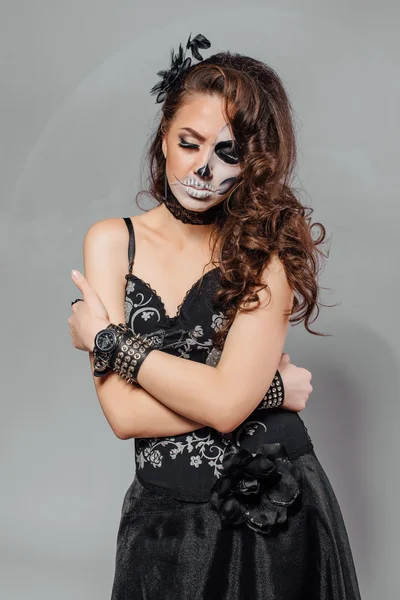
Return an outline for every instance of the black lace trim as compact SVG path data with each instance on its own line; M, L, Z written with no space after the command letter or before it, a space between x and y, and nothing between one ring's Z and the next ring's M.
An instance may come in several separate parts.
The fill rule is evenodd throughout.
M132 273L125 274L125 280L133 279L142 283L158 300L163 309L164 316L165 320L170 321L174 321L180 318L182 309L189 297L193 292L196 286L200 286L206 276L207 276L211 273L219 270L219 267L214 267L204 273L200 278L195 281L192 285L186 292L180 304L178 305L177 310L174 316L169 316L166 311L165 305L161 297L154 288L152 288L150 284L141 278Z

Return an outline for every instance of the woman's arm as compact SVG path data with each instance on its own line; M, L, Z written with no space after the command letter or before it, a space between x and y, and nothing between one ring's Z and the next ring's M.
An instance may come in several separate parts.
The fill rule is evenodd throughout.
M249 313L238 312L227 336L219 363L214 367L166 354L158 350L151 351L144 361L138 373L138 383L161 402L173 410L187 417L204 423L222 432L230 432L243 422L253 411L259 403L270 385L278 367L285 342L293 299L293 293L288 284L284 268L278 258L273 257L269 265L264 270L262 277L263 282L268 284L271 294L270 302L267 290L258 291L260 306ZM289 316L284 316L284 311L289 311ZM120 377L115 372L110 377Z
M218 365L213 367L167 354L159 350L153 350L145 360L139 371L138 382L147 391L171 410L199 423L203 423L223 432L230 432L245 419L256 407L269 387L278 366L284 345L290 317L284 315L284 311L290 311L293 300L293 293L288 284L283 266L277 257L273 257L263 274L263 282L268 283L272 296L270 300L266 289L259 292L260 306L249 313L238 313L231 327ZM110 236L92 227L85 238L84 248L85 276L96 291L95 274L100 272L110 255ZM109 392L103 395L114 399L128 384L115 373L110 373L104 378ZM120 247L106 270L111 273L115 267L115 256L124 256Z
M202 428L204 424L182 416L166 406L138 385L134 386L127 383L119 377L109 378L93 377L97 396L104 414L114 433L121 439L137 437L170 436L182 434ZM118 268L121 258L127 255L127 244L121 249L121 233L118 227L120 219L108 219L94 224L90 230L90 234L85 237L84 248L85 275L89 283L98 294L107 310L111 322L120 323L125 321L124 309L125 293L125 282L124 275ZM93 374L93 353L89 352L92 376Z
M118 385L119 389L114 391L114 381L105 378L103 385L100 378L93 377L97 394L102 410L113 431L118 438L125 439L140 437L156 437L173 436L191 432L204 427L204 425L176 413L164 405L139 386L133 386L125 382L125 386ZM93 373L93 353L89 353L91 368Z

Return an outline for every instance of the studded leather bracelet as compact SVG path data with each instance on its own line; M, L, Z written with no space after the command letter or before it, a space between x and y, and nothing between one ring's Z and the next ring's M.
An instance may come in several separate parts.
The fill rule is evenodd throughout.
M144 337L129 330L120 337L118 346L110 361L110 368L130 383L137 383L137 378L140 367L150 352L154 349L152 341Z
M276 408L280 407L283 403L284 399L284 387L281 375L277 370L276 373L270 386L262 401L266 408Z

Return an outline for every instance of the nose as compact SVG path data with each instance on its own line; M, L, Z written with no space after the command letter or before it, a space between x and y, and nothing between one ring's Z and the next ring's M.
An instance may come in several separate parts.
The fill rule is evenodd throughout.
M209 177L211 174L211 172L208 163L207 164L197 169L196 174L203 178Z

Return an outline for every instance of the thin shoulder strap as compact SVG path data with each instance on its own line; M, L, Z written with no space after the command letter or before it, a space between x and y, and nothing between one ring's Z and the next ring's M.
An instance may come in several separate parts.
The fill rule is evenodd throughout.
M129 274L132 274L132 268L134 260L135 252L135 237L133 225L132 221L130 217L125 217L123 218L127 226L129 233L128 257L129 265Z

